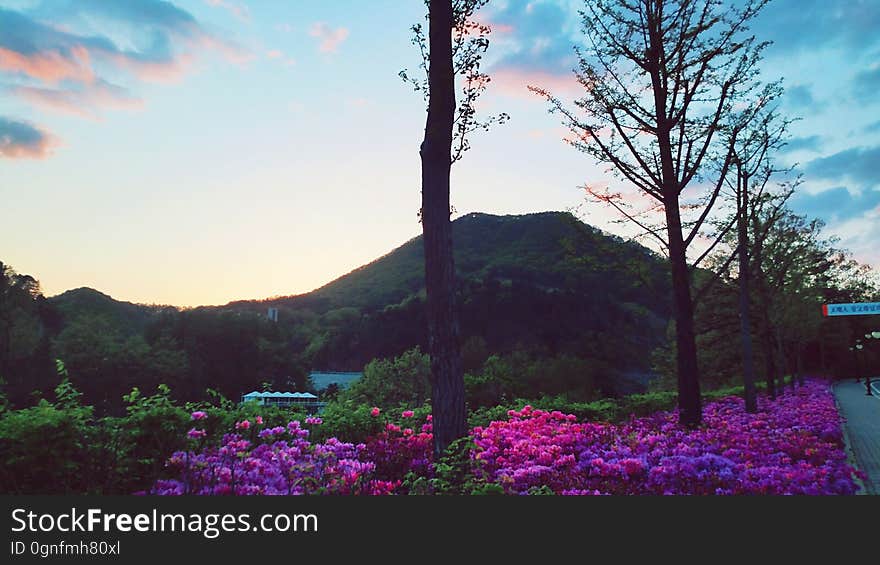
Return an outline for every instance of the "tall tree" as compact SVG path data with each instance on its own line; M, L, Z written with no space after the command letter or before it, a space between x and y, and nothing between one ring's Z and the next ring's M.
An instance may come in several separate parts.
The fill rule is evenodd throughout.
M626 216L661 241L669 257L673 288L680 422L689 427L701 423L701 405L688 249L711 214L734 155L732 143L736 132L725 139L720 134L737 103L748 98L758 85L756 64L765 45L746 35L748 23L765 4L767 0L748 0L739 6L723 6L715 0L588 0L582 22L589 49L577 50L580 61L577 77L588 93L570 108L542 88L531 88L550 102L551 112L559 112L576 137L571 144L611 168L617 176L654 200L662 215L662 231L643 224L635 215ZM683 207L682 194L688 188L707 187L706 192ZM721 172L708 184L706 174L714 155L720 155ZM683 208L694 212L694 218L683 217ZM613 197L605 201L615 205Z
M421 214L425 255L425 272L432 379L432 410L434 427L435 455L439 455L451 441L466 434L463 374L459 339L459 331L455 300L455 281L450 214L450 180L452 133L455 110L455 89L452 56L453 9L451 0L429 0L429 101L424 140L420 150L422 165L422 203Z
M738 142L734 143L734 158L729 183L735 202L734 218L736 226L736 239L735 254L738 259L737 277L738 289L738 303L742 360L742 374L746 412L753 413L757 412L757 402L751 310L751 275L750 252L753 241L750 235L751 213L767 206L771 211L766 217L772 221L765 222L763 233L752 232L755 239L764 237L781 207L793 192L794 184L784 184L781 193L771 193L768 189L771 178L777 171L773 165L773 154L784 145L789 122L779 117L776 108L766 106L782 92L776 85L770 85L750 108L744 111L748 126Z
M489 77L480 71L481 54L488 48L489 27L472 21L473 13L489 0L428 0L428 38L427 45L420 25L413 26L414 43L419 46L423 57L422 68L427 71L427 81L411 78L402 70L401 77L427 96L428 108L424 138L420 150L422 169L422 199L421 218L424 244L426 295L432 382L432 403L435 456L439 456L451 442L466 435L467 427L460 339L455 297L456 290L451 221L450 190L450 167L469 147L467 134L479 128L486 129L490 124L506 121L507 115L501 114L484 122L475 120L475 101L488 85ZM456 105L456 75L462 76L462 102Z
M767 314L762 318L765 350L765 356L773 360L777 385L781 390L784 374L791 374L793 386L799 357L805 343L820 336L821 306L825 290L831 285L840 252L833 247L835 240L822 237L824 222L798 215L784 207L762 241L762 264L756 265L755 272L760 290L761 308Z
M0 379L6 382L9 399L13 404L18 404L27 399L27 394L36 389L51 388L50 381L55 376L49 354L49 340L45 324L49 309L41 292L39 282L30 275L17 273L9 266L0 261Z

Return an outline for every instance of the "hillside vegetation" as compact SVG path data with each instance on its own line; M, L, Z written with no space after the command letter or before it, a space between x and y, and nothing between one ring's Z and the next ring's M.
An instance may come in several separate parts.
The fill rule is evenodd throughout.
M372 359L396 357L415 347L426 350L422 244L420 237L308 294L263 300L236 301L224 306L185 309L124 303L93 289L79 288L47 299L40 313L33 312L34 330L45 339L44 348L31 354L64 359L74 383L100 412L121 410L121 396L135 386L152 391L160 382L171 386L172 394L184 401L202 398L209 387L235 399L243 391L268 386L276 389L309 387L305 377L311 369L361 371ZM476 376L501 361L530 382L524 393L561 392L562 384L542 386L542 374L557 372L561 380L588 397L642 389L651 374L651 351L664 344L670 311L667 276L662 261L644 247L600 232L566 213L551 212L514 216L468 214L453 223L459 286L458 291L466 371ZM32 390L48 392L58 383L49 361L42 372L9 382L9 396L14 404L28 405ZM271 306L280 309L278 324L267 320L265 311Z

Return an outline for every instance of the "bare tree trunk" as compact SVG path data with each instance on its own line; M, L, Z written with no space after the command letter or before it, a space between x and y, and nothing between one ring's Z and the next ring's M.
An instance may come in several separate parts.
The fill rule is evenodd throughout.
M690 277L681 227L678 199L674 197L665 206L669 244L669 249L673 291L676 329L679 420L682 425L696 428L701 422L701 403L692 299L690 289Z
M769 312L770 306L766 278L761 268L762 252L760 241L756 241L755 265L757 265L756 280L761 313L761 335L765 366L765 381L768 395L771 399L775 399L777 395L775 384L776 367L772 339L772 325Z
M778 324L775 329L776 331L776 353L778 360L779 369L778 373L779 377L779 385L778 385L780 392L784 390L786 376L791 374L790 366L785 352L785 348L781 329ZM793 389L794 387L793 381L791 385Z
M803 367L803 347L801 343L795 343L795 374L797 379L797 383L801 386L805 385L805 381Z
M689 265L686 254L687 249L682 232L679 197L680 187L674 164L669 122L667 118L667 89L660 71L663 63L662 18L662 4L648 10L647 21L650 54L657 59L651 61L650 68L661 170L662 184L673 292L673 300L676 329L679 423L688 427L696 427L701 423L702 415L694 321L693 302L691 294Z
M456 101L452 57L453 6L451 0L429 0L429 101L424 140L420 152L422 164L422 215L429 336L429 351L431 359L434 454L438 458L451 442L465 435L467 430L464 397L464 391L458 322L455 301L455 277L450 216L450 180L452 133Z
M757 413L757 403L755 385L755 374L750 316L749 262L748 239L748 176L743 176L740 180L738 204L738 227L739 295L739 310L741 338L745 410L749 413Z
M776 392L775 381L776 366L774 353L772 345L772 339L769 328L765 326L763 333L763 345L765 360L765 381L768 395L774 400L777 396Z

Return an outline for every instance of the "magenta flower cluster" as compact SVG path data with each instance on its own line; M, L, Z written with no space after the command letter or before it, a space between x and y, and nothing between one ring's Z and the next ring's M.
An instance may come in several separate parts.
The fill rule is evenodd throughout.
M481 464L487 479L501 484L508 493L524 494L537 487L548 486L557 494L851 494L855 493L854 470L847 464L842 442L839 417L827 385L812 382L773 401L761 398L757 415L745 413L742 399L733 396L707 405L704 410L704 426L691 431L679 428L675 413L661 413L619 425L576 422L572 416L529 408L509 413L509 420L473 430L476 446L474 456Z
M168 461L167 466L178 475L178 479L157 481L150 493L159 495L286 495L309 494L358 494L379 495L391 493L396 484L371 478L376 466L361 457L367 446L341 442L333 437L318 445L308 442L309 430L302 427L297 420L284 427L267 428L259 431L257 442L246 439L237 433L224 435L220 447L208 449L200 453L176 452ZM235 426L240 432L251 427L240 422Z
M410 472L418 476L429 476L433 474L432 458L433 446L432 419L429 414L425 423L417 429L399 426L392 423L387 423L384 431L368 439L365 443L364 457L374 464L375 477L399 487L404 477ZM402 418L413 418L413 411L404 411Z
M856 492L855 471L846 463L839 417L827 385L813 381L772 401L761 397L757 414L746 414L741 398L731 397L706 405L703 425L694 431L679 428L675 412L664 412L618 424L577 422L575 416L526 408L508 413L509 419L473 429L471 458L478 479L499 485L509 494L527 494L537 488L561 494L850 494ZM156 482L152 494L404 494L407 477L433 477L431 416L423 425L407 427L388 422L384 431L357 445L331 438L315 445L309 441L309 431L296 420L285 426L256 429L246 420L236 423L236 433L225 435L220 446L197 452L176 452L167 464L177 478ZM189 436L202 441L204 431L192 429ZM309 417L305 425L322 425L319 417ZM400 417L413 420L414 412L407 410Z

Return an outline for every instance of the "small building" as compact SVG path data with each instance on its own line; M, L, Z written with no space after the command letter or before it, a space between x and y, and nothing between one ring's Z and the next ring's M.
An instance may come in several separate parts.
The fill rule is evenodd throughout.
M321 391L326 389L333 384L337 386L339 390L343 390L347 388L362 377L363 372L328 372L312 371L309 376L310 380L316 391Z
M266 406L274 406L290 408L302 408L309 412L314 412L319 410L326 404L318 401L318 397L312 393L304 392L262 392L255 391L242 395L241 403L256 401L258 404Z
M269 307L268 310L267 314L267 318L271 321L276 322L278 322L278 308L273 307Z

